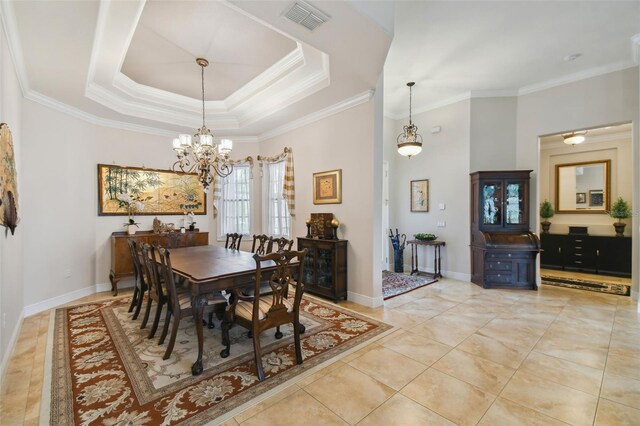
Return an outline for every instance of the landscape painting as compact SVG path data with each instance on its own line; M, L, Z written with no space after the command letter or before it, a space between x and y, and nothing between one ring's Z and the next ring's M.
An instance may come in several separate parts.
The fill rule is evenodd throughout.
M126 205L121 202L123 195L128 195L130 199L141 202L143 207L137 210L134 215L176 215L186 213L192 213L198 215L206 215L206 195L198 180L197 174L154 169L98 164L99 215L128 215L129 212Z

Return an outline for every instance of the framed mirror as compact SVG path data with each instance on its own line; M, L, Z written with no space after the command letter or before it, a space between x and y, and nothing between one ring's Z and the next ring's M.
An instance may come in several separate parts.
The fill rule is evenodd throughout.
M556 165L555 196L556 213L570 213L605 214L609 210L610 200L610 188L611 160L606 160L594 161Z

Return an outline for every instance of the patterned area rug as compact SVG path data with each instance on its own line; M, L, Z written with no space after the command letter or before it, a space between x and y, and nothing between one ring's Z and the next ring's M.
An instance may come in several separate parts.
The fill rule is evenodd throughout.
M382 289L383 293L383 297L385 300L408 292L413 290L433 283L439 280L419 275L409 275L401 273L390 272L386 270L382 272L383 278Z
M303 364L296 365L292 326L281 328L285 336L279 340L275 339L273 330L265 331L261 338L266 379L260 384L255 373L252 341L242 327L232 327L231 357L223 359L218 356L222 348L219 324L212 330L205 329L204 373L194 378L190 372L197 355L195 331L192 318L182 319L173 354L167 361L161 360L166 346L157 344L162 325L154 339L146 339L150 323L144 331L139 328L142 316L135 322L127 311L131 298L121 298L57 309L52 340L50 425L85 425L89 424L120 425L193 425L211 422L246 402L330 359L375 337L393 327L313 298L304 298L301 307L301 321L306 327L306 333L302 335Z
M542 275L541 278L542 284L569 288L573 288L590 291L626 296L630 296L630 285L598 282L576 279L564 278Z

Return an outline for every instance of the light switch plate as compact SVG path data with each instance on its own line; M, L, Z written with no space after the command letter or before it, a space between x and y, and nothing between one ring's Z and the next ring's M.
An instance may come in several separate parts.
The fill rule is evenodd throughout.
M442 228L446 227L446 221L438 221L437 223L437 227L441 227Z
M439 203L439 210L445 210L446 206L446 204L444 203Z

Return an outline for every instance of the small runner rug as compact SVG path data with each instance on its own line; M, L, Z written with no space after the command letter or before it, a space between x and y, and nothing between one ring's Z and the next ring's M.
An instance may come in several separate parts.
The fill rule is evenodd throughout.
M306 333L302 335L302 348L304 363L296 365L292 326L282 327L283 339L275 339L273 330L266 331L261 335L265 381L259 382L255 372L252 341L242 327L236 326L231 329L231 356L223 360L218 354L222 350L219 322L214 330L204 329L205 336L204 373L195 377L191 375L191 366L197 356L197 340L192 318L182 319L173 354L167 361L161 360L167 344L158 345L162 321L155 339L146 339L151 321L145 330L140 329L142 315L134 322L127 311L131 298L121 298L57 309L52 340L50 424L55 425L171 425L175 424L192 425L208 423L250 400L328 360L375 337L393 327L329 303L305 297L301 305L301 321L306 327Z
M383 297L385 300L411 291L418 288L437 282L439 280L424 276L416 275L409 275L401 273L397 273L388 271L383 271L383 281L382 285Z
M542 284L591 291L626 296L630 296L630 285L599 282L577 279L565 278L541 275Z

